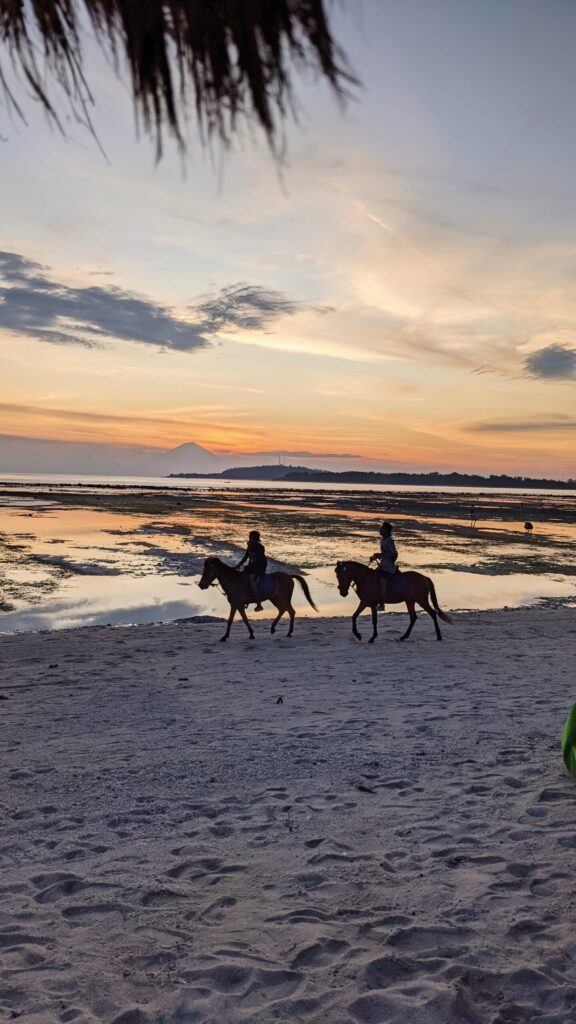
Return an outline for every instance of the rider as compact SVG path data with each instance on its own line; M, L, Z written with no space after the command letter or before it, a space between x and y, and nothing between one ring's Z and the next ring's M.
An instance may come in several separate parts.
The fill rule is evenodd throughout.
M248 542L246 550L241 560L235 568L239 568L247 562L243 572L248 575L253 595L257 602L255 611L261 611L262 607L258 585L259 579L265 575L267 567L267 559L264 546L261 542L259 532L253 529L249 534Z
M398 570L396 564L398 553L392 535L393 528L390 522L383 522L379 532L381 537L380 551L371 556L370 561L380 559L380 610L383 610L387 594L389 584Z

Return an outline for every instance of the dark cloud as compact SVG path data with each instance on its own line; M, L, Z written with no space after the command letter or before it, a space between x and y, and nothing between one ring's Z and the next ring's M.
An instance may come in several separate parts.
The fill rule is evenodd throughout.
M466 431L475 433L538 432L576 430L576 418L559 415L558 416L538 418L522 421L490 421L474 423L465 427Z
M553 344L537 351L528 356L524 362L524 367L531 376L546 380L567 380L576 379L576 350L568 348L560 344Z
M214 295L204 296L187 308L185 318L176 315L172 309L114 286L71 287L52 280L41 265L16 253L0 251L0 328L48 343L96 346L106 341L121 340L154 346L166 350L191 351L206 347L217 335L240 329L264 332L279 316L296 313L300 306L277 292L246 284L230 285Z

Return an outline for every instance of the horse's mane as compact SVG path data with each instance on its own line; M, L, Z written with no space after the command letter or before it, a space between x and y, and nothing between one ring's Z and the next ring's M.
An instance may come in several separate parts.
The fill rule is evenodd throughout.
M238 571L235 567L230 565L221 558L217 556L213 555L208 557L205 561L206 563L210 562L220 567L227 569L231 571L238 572Z
M369 566L354 560L341 560L341 564L347 567L351 568L355 568L368 570Z

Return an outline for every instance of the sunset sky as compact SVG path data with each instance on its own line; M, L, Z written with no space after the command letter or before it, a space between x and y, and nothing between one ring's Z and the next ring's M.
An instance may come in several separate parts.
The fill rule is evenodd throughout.
M29 125L0 121L2 206L0 254L0 434L23 438L166 449L191 441L231 458L241 454L258 463L285 451L287 461L340 468L429 469L575 476L576 404L576 4L571 0L350 0L333 11L334 30L363 84L343 112L325 87L299 78L300 121L287 127L287 162L280 172L263 141L245 131L230 153L203 151L193 133L185 166L171 146L158 166L150 140L137 137L128 90L95 51L88 68L97 104L94 118L101 149L86 130L70 122L66 140L48 127L39 109L27 106Z

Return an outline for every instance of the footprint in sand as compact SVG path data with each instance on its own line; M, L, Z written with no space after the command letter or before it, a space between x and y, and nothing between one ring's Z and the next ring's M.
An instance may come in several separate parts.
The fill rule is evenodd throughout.
M159 889L151 890L143 895L140 902L145 907L150 907L154 908L160 906L167 906L179 901L190 898L187 893L160 887Z
M476 934L472 929L460 927L424 927L415 926L399 929L388 938L387 944L396 948L414 951L421 951L431 949L437 951L455 948L462 954L466 948L464 943Z
M62 910L62 916L67 919L71 920L86 917L117 913L123 914L130 909L126 904L109 902L111 903L93 904L87 904L67 907Z
M42 904L57 902L62 899L89 890L115 888L111 884L103 883L94 883L86 882L75 876L72 875L67 877L61 878L44 888L33 897L35 901Z
M263 1005L292 995L300 985L302 976L298 972L287 970L274 970L256 969L235 964L225 963L204 970L184 971L181 976L185 981L199 982L203 988L216 993L233 995L238 1005L252 1007Z
M368 963L360 975L359 981L363 988L370 989L384 989L397 983L411 981L417 973L416 967L409 961L401 958L391 957L379 957Z
M232 897L224 897L221 899L213 902L198 915L198 920L203 923L214 924L222 922L227 916L226 912L236 906L238 901Z
M349 947L349 943L343 940L332 939L328 938L323 938L318 941L302 949L293 960L291 965L293 969L297 970L301 968L314 969L321 968L331 964L343 954Z

